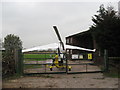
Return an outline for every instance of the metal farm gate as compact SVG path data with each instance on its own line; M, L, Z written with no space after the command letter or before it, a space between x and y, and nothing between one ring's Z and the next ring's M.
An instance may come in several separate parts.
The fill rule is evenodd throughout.
M51 52L31 52L29 53L23 53L24 58L23 62L24 64L23 65L24 69L23 67L23 73L26 74L53 74L66 73L67 69L66 71L66 68L62 69L63 68L58 68L54 67L52 71L50 70L50 66L52 66L53 62L53 58L55 57L56 53L51 53L53 52L49 53ZM64 62L65 67L66 66L66 62Z
M71 60L70 57L67 61L67 65L71 66L72 68L72 70L67 72L70 74L72 74L77 73L75 74L80 73L92 73L103 72L103 70L101 70L101 68L97 66L94 62L92 53L82 53L78 54L70 54L72 55L69 54L68 56L71 56Z
M65 73L70 74L85 73L93 73L102 72L106 69L101 70L100 67L97 66L94 62L94 60L92 60L92 55L91 57L90 53L87 53L85 58L82 56L85 56L85 53L84 55L82 54L76 55L78 54L73 55L75 54L72 55L73 58L72 59L68 59L67 55L68 56L67 54L65 59L64 57L64 59L63 66L64 64L65 68L60 68L54 67L52 71L51 72L50 67L53 63L53 58L55 57L56 53L52 53L48 52L49 53L43 52L30 52L28 53L23 53L23 58L24 56L23 63L23 74L28 74L26 75L31 74L60 74ZM71 67L71 70L70 70L66 67ZM76 59L78 55L79 59Z

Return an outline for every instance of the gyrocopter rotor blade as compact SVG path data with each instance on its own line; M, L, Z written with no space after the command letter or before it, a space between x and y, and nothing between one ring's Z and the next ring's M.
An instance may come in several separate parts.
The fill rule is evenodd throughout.
M65 50L64 45L61 38L57 28L58 27L54 26L53 27L57 35L58 39L59 40L61 45L62 45L63 50Z

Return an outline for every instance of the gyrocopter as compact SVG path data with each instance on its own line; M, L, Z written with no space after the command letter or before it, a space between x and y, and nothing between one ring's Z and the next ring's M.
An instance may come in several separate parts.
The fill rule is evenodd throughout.
M52 63L49 67L51 71L52 71L54 67L64 69L65 68L69 70L70 72L72 68L72 67L68 65L65 65L67 64L63 62L66 62L66 55L65 57L66 52L65 49L64 44L61 38L57 28L56 26L53 26L54 29L59 41L59 46L57 50L58 52L53 59Z

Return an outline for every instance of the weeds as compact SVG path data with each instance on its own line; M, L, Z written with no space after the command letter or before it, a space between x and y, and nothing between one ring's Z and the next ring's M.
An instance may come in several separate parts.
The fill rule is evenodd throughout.
M5 78L2 78L4 81L13 79L17 79L21 77L21 75L19 74L13 74L15 75L11 75Z

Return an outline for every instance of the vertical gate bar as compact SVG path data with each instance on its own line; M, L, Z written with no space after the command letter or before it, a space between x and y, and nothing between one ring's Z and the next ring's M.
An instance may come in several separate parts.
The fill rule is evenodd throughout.
M46 63L45 65L45 74L46 72Z
M104 70L106 73L109 69L109 65L108 54L107 50L104 50Z
M21 62L21 73L23 76L23 72L24 64L23 65L24 57L21 49L21 57L22 55Z
M66 56L64 57L66 61L66 73L68 73L68 60L66 52L64 55Z
M80 63L80 54L78 55L79 59L78 57L79 61L79 65Z
M46 60L46 54L48 53L45 53L44 56L44 60ZM46 64L44 64L45 66L45 74L46 72Z
M45 61L46 59L46 52L45 54Z
M107 63L107 70L109 73L109 61L108 54L108 50L107 49L106 54L107 58L106 56Z
M38 64L38 60L37 59L36 64Z
M17 50L18 54L18 73L21 74L21 54L20 50Z
M22 64L22 74L24 74L24 53L22 53L22 62L21 60Z
M37 65L39 60L39 59L35 59L36 63ZM33 59L32 58L32 60L33 60Z
M106 50L104 50L104 71L106 71Z
M45 66L45 74L46 72L46 64ZM46 52L45 54L45 61L46 59Z
M86 73L87 71L87 63L86 65Z

